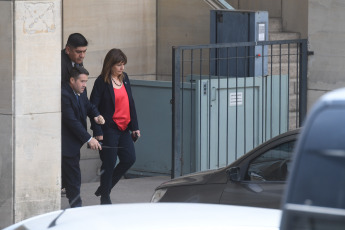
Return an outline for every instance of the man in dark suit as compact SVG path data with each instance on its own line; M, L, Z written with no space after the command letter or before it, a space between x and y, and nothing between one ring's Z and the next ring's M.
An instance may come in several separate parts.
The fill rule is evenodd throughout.
M62 183L66 189L66 195L69 201L70 207L80 207L82 203L80 196L81 176L79 163L80 159L80 148L87 142L91 149L97 150L101 150L101 144L87 132L87 123L86 118L88 116L98 124L104 124L104 119L100 114L96 107L89 102L85 89L89 74L87 70L81 66L71 68L69 82L62 83L61 94L62 128L61 126L62 140Z
M88 42L84 36L82 34L78 33L74 33L69 35L65 48L61 52L61 82L63 86L64 82L69 82L69 80L71 75L71 71L74 66L83 66L83 61L85 57L88 44ZM66 190L64 184L62 184L61 196L66 194Z
M83 66L83 61L85 57L87 49L88 43L86 39L82 34L78 33L74 33L69 36L65 47L66 48L61 51L61 80L62 82L69 81L70 73L71 69L76 65L79 66Z

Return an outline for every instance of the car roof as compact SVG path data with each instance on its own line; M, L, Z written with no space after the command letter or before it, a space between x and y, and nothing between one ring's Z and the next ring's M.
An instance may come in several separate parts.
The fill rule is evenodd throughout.
M318 102L319 104L322 103L332 102L333 103L338 101L339 102L345 103L345 88L342 88L329 92L321 97Z
M112 229L116 228L124 230L127 229L148 229L152 230L159 229L187 229L191 230L196 229L232 229L247 230L251 229L262 230L278 230L281 216L281 210L227 205L211 204L173 203L133 203L131 204L122 204L104 205L88 206L79 208L67 209L58 219L55 226L51 228L55 230L60 229ZM63 211L56 211L28 219L4 229L6 230L21 229L34 230L48 229L49 224Z

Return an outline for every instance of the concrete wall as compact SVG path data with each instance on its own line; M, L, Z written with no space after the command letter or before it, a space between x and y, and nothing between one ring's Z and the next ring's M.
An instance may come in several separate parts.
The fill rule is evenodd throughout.
M282 10L282 1L280 0L227 0L228 3L236 9L247 10L264 11L268 11L269 13L269 17L281 17L282 15L281 8Z
M128 62L126 66L126 70L132 78L135 77L147 79L155 79L156 63L155 59L156 53L156 0L93 0L63 0L63 48L65 45L69 34L76 32L80 32L86 37L89 42L87 53L85 60L85 66L89 71L91 77L97 77L101 71L103 60L107 52L112 48L119 48L123 50L128 58ZM88 84L89 87L94 84Z
M301 38L306 39L308 36L308 0L283 0L282 3L282 19L283 31L288 31L299 32L301 36Z
M108 51L113 48L119 48L123 50L127 56L128 60L125 71L129 74L130 79L137 79L156 80L156 0L86 0L63 0L63 40L61 48L64 48L69 35L75 32L79 32L83 34L89 42L87 53L85 58L84 65L90 73L89 80L87 86L89 95L91 93L95 78L100 74L105 56ZM87 150L85 145L81 151L81 160L82 182L98 181L97 173L101 163L99 159L98 151ZM88 131L92 134L92 130Z
M345 87L345 42L345 23L344 25L345 17L344 13L345 9L345 2L342 0L309 0L308 34L309 46L309 50L314 52L314 55L309 56L308 75L308 103L309 107L322 95L327 91L342 87Z
M211 7L202 0L157 0L157 80L171 80L172 66L172 47L182 45L191 45L208 44L210 40L209 30L210 32L210 13Z
M228 3L236 9L249 10L260 10L269 12L269 17L275 17L282 18L283 30L288 31L297 32L301 34L301 38L307 38L308 32L308 0L227 0Z
M60 54L59 49L61 42L61 8L59 0L53 1L0 1L1 25L0 29L1 37L0 41L1 49L0 75L1 79L0 102L1 137L0 190L0 228L35 215L59 209L60 205L60 172L61 148L60 71Z
M13 184L14 180L13 175L14 164L13 159L13 125L12 112L13 114L12 99L13 61L13 5L12 1L0 1L0 15L2 16L0 22L0 48L1 52L0 59L0 78L1 82L0 87L0 125L1 129L0 136L0 208L0 228L10 225L13 221L13 199L14 201Z
M14 208L15 212L14 220L17 221L46 212L60 209L60 201L61 137L61 118L60 99L61 95L60 76L61 65L59 61L60 53L57 49L61 43L61 1L55 1L15 1L15 33L14 42L15 46L14 57L14 124L14 154L15 168L14 172L15 202Z

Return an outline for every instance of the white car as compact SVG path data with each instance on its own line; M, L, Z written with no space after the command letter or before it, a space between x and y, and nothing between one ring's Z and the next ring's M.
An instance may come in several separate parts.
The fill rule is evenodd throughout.
M206 229L215 230L219 229L250 230L278 230L281 217L281 211L276 209L270 209L227 205L211 204L170 203L169 203L136 203L132 204L121 204L89 206L77 208L56 211L30 218L3 229L6 230L13 230L17 229L34 230L50 229L54 230L61 229L65 230L72 229L119 229L123 230L130 229L144 229L155 230L168 229L175 230L179 229L198 230Z

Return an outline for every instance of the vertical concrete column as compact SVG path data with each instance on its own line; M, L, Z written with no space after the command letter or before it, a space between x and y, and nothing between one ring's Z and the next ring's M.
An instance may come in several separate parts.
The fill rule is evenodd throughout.
M12 115L12 99L13 59L13 9L11 1L0 1L0 13L1 17L0 24L0 99L0 173L0 227L1 229L9 225L13 222L13 167L13 131L12 126L13 122Z
M0 58L0 129L0 228L33 216L60 208L60 193L61 175L60 171L61 147L60 71L61 29L61 0L49 1L45 0L35 1L6 1L0 0L0 13L2 18L0 22L0 47L1 53Z

